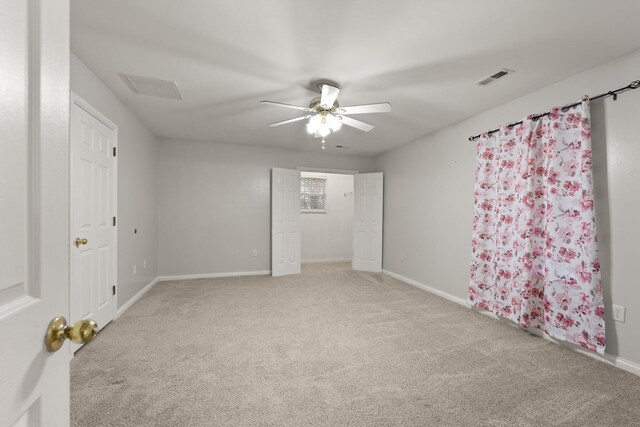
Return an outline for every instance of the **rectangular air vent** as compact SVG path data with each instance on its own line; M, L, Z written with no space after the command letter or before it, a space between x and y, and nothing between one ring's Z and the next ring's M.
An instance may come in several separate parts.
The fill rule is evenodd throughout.
M501 70L488 77L477 83L478 85L482 86L486 86L494 82L499 79L504 77L514 72L514 70L505 69L501 69Z
M163 80L155 78L119 73L119 75L124 82L131 91L136 94L141 95L164 98L182 100L181 95L174 81Z

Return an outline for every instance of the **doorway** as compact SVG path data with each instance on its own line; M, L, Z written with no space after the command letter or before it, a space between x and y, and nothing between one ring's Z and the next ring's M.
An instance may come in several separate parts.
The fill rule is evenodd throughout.
M354 178L354 174L325 173L301 171L301 192L300 196L301 222L301 263L343 262L350 262L352 258L353 248Z
M351 260L353 269L363 271L382 272L382 222L383 200L383 176L382 172L361 174L351 171L324 170L300 168L296 170L273 168L272 173L272 275L276 276L300 273L302 262L337 261ZM334 194L328 195L329 185L333 180ZM337 208L333 217L329 216L332 208ZM351 239L345 235L345 231L351 232ZM312 241L301 242L306 237Z
M70 140L70 322L74 323L83 319L91 318L102 328L114 319L116 303L117 246L117 157L117 126L93 107L73 93L71 99ZM71 343L71 351L75 352L81 345Z

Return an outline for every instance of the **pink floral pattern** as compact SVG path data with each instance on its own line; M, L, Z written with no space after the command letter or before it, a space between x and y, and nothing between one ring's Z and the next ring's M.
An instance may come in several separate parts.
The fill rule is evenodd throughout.
M522 124L511 128L505 126L491 135L484 134L477 141L477 164L475 188L475 210L473 226L471 277L467 296L470 304L514 321L521 327L542 329L551 336L603 354L605 347L604 309L598 258L593 196L591 139L589 101L586 97L579 106L565 111L555 107L549 115L536 120L531 116L524 119Z

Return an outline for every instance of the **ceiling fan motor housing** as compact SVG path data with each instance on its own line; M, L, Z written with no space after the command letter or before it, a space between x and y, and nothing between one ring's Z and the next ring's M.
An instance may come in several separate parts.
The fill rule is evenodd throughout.
M328 109L324 107L321 106L321 96L317 96L310 101L309 108L310 109L320 114L325 113L332 113L336 111L339 107L339 104L337 100L334 103L332 108Z

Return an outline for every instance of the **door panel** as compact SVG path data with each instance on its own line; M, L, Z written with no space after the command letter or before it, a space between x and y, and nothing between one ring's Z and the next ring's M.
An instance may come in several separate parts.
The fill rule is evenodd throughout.
M85 102L73 94L72 99L71 114L71 230L70 239L72 243L76 238L87 239L87 244L71 245L71 305L70 322L74 323L82 319L91 318L102 328L114 318L115 310L115 299L111 288L115 285L115 250L116 229L112 220L115 215L115 161L112 150L115 146L117 137L117 127L102 117ZM71 348L75 351L81 346L73 343Z
M92 287L86 286L77 289L72 291L71 305L77 307L76 310L82 310L84 307L84 311L80 311L74 314L79 319L86 318L91 314ZM72 280L76 280L80 283L91 283L94 259L93 252L89 251L80 253L78 257L78 261L74 267L74 272L78 275Z
M97 304L98 310L103 310L109 304L113 304L113 297L112 292L108 292L111 287L111 283L109 282L110 272L109 273L110 265L110 248L106 245L97 248L97 267L96 274L98 283L97 284L97 289L98 293L97 298Z
M35 0L0 0L0 121L0 139L3 151L0 157L0 330L10 331L0 348L0 424L12 426L69 425L69 367L68 350L49 354L44 347L43 339L48 324L54 316L68 315L69 215L69 150L69 6L67 1L46 2Z
M300 273L301 269L300 252L301 243L300 238L301 232L300 209L300 173L296 170L273 168L272 173L272 275L277 276Z
M363 271L382 272L382 223L383 201L383 173L355 174L354 187L355 198L354 215L354 252L352 262L353 269Z

